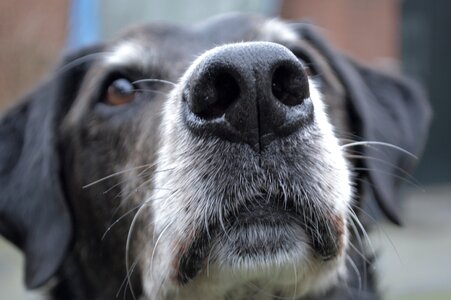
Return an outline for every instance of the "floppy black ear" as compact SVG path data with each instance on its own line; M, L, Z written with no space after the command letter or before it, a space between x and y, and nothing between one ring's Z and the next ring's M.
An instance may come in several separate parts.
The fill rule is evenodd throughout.
M417 156L421 154L427 136L431 113L431 109L422 92L413 82L377 71L353 61L339 53L322 38L314 26L307 24L296 24L295 28L303 38L309 41L327 60L342 82L347 92L347 97L352 125L356 135L361 137L362 141L373 141L389 144L403 149ZM363 154L366 158L363 162L365 171L360 171L359 177L367 177L370 183L362 187L371 189L381 209L390 220L396 224L400 224L398 195L400 184L405 176L413 171L416 160L403 151L379 144L375 144L362 147Z
M392 222L399 225L401 221L398 211L399 205L397 201L399 189L404 177L414 171L418 159L421 154L426 141L431 115L431 110L424 96L423 92L416 84L405 79L378 72L355 62L351 62L362 83L349 81L350 97L351 103L355 110L356 118L364 139L370 141L384 142L398 147L411 153L414 157L400 150L378 145L369 145L362 150L369 159L365 161L373 191L381 209Z
M68 55L52 77L21 101L19 105L4 114L0 121L0 233L24 252L25 258L25 280L27 288L35 288L44 284L54 275L64 258L72 237L72 228L71 217L61 184L59 155L57 149L58 135L57 137L58 124L72 102L89 62L84 60L71 67L77 59L97 50L91 47L75 54Z

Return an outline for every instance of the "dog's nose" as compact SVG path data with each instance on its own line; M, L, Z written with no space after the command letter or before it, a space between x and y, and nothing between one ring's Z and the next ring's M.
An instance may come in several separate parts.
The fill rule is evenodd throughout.
M184 118L188 127L194 132L203 135L211 135L234 142L248 143L256 151L261 152L273 141L278 138L285 137L305 126L313 120L313 106L309 96L309 87L308 80L301 63L293 53L282 45L266 42L254 42L228 45L216 48L206 53L190 74L183 91L184 110Z

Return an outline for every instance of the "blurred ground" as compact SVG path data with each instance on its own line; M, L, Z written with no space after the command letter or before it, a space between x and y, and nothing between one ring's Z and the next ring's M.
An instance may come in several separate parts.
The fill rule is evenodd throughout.
M425 191L415 190L409 192L410 199L406 201L405 214L405 227L399 228L389 225L382 225L379 230L375 230L372 235L372 240L376 249L380 249L381 258L379 262L379 276L382 290L388 295L390 300L447 300L451 299L451 186L440 186L436 187L428 187Z
M23 275L22 266L23 268L22 256L16 250L6 243L7 242L0 236L0 299L11 300L39 300L41 299L36 292L25 292L22 283Z
M437 187L428 187L425 191L413 190L408 193L405 210L405 227L399 228L384 224L378 227L372 234L372 244L380 254L378 266L381 289L389 300L451 300L451 186L439 186ZM37 293L27 293L22 290L22 257L1 239L0 244L0 291L1 299L16 300L36 300L40 299Z

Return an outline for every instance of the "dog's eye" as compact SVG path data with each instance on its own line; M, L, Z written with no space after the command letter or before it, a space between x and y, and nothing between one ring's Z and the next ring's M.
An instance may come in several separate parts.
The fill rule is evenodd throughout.
M108 87L106 91L105 100L104 98L105 103L114 106L118 106L127 104L131 102L135 99L136 90L132 83L128 80L124 78L120 78L113 81Z

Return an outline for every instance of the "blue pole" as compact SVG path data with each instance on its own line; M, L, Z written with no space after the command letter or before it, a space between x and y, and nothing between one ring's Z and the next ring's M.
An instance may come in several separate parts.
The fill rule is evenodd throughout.
M101 22L100 5L100 0L72 0L70 10L70 20L69 27L68 48L72 49L77 48L98 42L101 37L100 26Z

